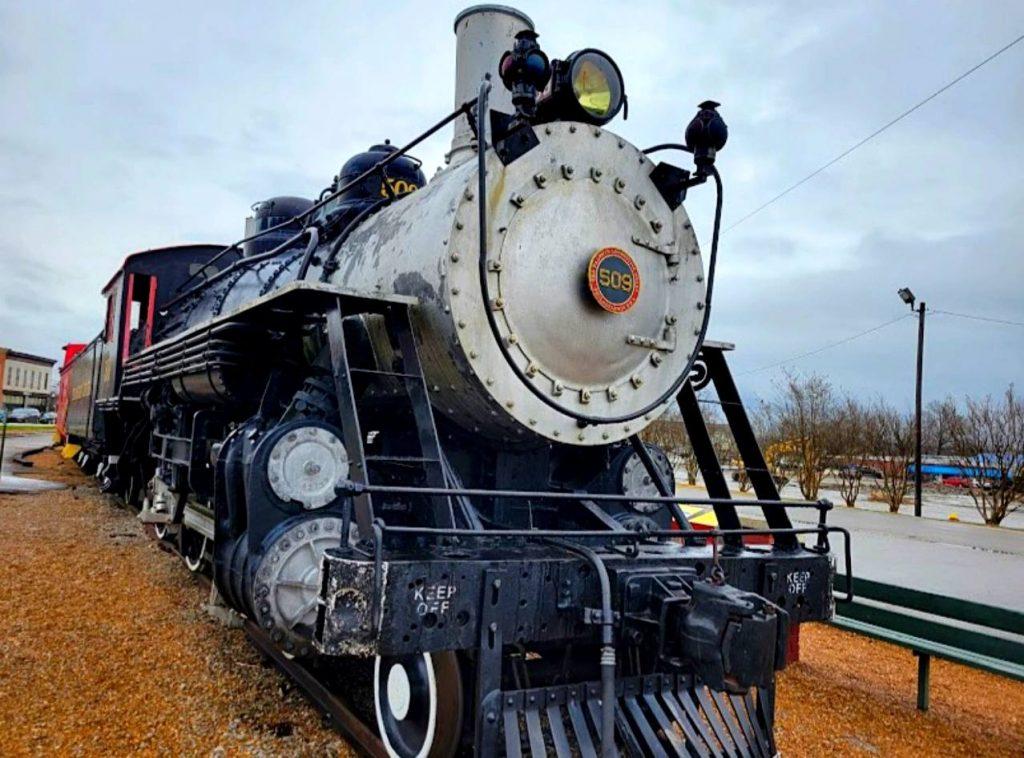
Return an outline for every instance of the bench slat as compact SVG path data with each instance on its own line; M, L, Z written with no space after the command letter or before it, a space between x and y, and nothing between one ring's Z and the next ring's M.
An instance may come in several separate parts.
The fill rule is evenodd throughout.
M1017 634L1024 634L1024 613L965 600L882 583L854 576L853 582L854 595L900 607L907 608L944 617ZM835 591L846 591L846 576L837 574L834 583Z
M905 613L896 608L881 607L856 602L849 604L836 604L837 615L854 619L884 629L941 644L970 653L981 655L1019 665L1024 665L1024 643L947 624L938 619L926 619Z
M983 655L967 652L961 649L904 633L894 631L848 617L836 616L831 623L835 626L859 634L928 654L992 673L1024 682L1024 666Z

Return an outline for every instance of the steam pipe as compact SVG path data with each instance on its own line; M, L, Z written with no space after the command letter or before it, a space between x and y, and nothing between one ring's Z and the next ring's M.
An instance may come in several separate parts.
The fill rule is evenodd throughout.
M297 274L296 279L300 281L304 279L312 260L313 254L319 243L319 229L315 225L309 227L310 235L310 240L305 251Z
M610 581L606 567L596 552L585 546L559 539L546 540L554 545L585 559L593 566L600 584L601 600L601 642L602 646L600 658L601 688L601 746L600 750L602 758L612 758L617 755L614 739L615 729L615 686L616 656L613 637L613 618Z
M161 308L162 312L166 311L172 306L191 295L203 287L208 285L225 277L232 272L270 258L291 246L307 234L308 229L304 229L271 250L249 257L240 258L224 269L211 276L192 289L186 291L164 304ZM223 251L202 267L200 271L204 270L225 251ZM261 235L254 235L250 239Z
M368 217L391 202L391 198L385 197L364 208L346 225L337 238L323 263L323 270L320 281L325 281L330 274L330 269L342 245L354 229ZM298 279L304 278L306 272L302 272Z

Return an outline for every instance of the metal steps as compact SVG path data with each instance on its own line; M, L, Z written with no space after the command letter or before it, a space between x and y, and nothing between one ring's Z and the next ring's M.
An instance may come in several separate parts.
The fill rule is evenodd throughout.
M344 326L345 319L361 317L362 311L355 309L346 311L345 299L339 297L327 313L327 332L333 376L346 448L350 458L350 478L358 484L371 484L371 467L374 479L386 483L389 467L398 468L402 481L409 481L411 476L426 487L443 488L447 483L442 456L426 381L423 375L410 319L409 306L405 304L385 305L382 315L394 358L390 365L373 369L350 366ZM384 380L397 386L398 399L408 404L404 410L412 423L388 432L393 437L384 440L384 452L367 454L365 433L373 416L372 393L357 391L356 379L372 382ZM420 524L437 527L451 527L455 525L453 506L450 497L431 496L425 499L430 509L429 518L416 517ZM371 539L374 508L371 494L362 494L355 497L355 515L361 538ZM409 472L410 465L419 472Z

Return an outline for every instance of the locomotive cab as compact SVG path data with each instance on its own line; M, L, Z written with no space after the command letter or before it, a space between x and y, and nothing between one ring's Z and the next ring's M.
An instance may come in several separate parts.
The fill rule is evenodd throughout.
M190 277L198 273L207 275L216 269L209 263L224 247L216 245L186 245L131 253L104 287L105 312L102 331L90 343L67 359L62 370L62 382L68 385L64 409L66 440L82 447L89 458L89 469L98 468L108 487L116 486L118 461L126 440L126 429L135 426L143 415L136 396L125 397L120 389L125 361L150 347L162 317L161 308L175 297L177 288Z

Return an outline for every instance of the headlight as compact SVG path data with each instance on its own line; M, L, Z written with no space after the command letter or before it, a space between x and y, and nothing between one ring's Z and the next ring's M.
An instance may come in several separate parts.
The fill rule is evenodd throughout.
M577 120L602 125L614 118L624 104L624 88L622 76L617 66L609 56L597 49L585 49L572 54L563 61L553 61L554 72L549 95L541 101L541 111L545 120Z

